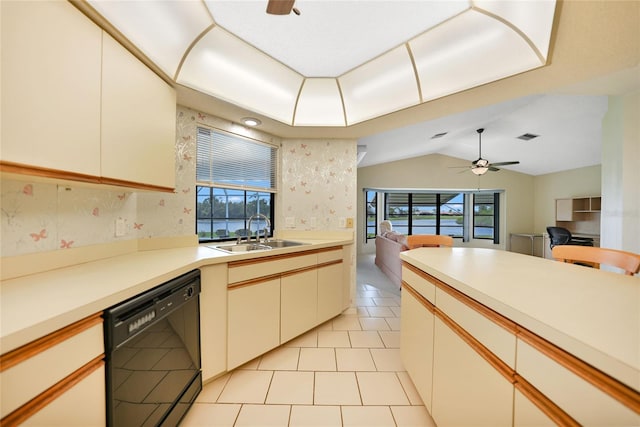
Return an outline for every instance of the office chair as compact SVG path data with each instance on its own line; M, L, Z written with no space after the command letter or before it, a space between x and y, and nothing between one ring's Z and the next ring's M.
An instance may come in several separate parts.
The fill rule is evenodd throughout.
M572 245L589 246L593 246L593 238L581 238L572 236L571 232L567 228L550 226L546 228L548 233L550 237L550 247L552 250L554 246L563 245Z

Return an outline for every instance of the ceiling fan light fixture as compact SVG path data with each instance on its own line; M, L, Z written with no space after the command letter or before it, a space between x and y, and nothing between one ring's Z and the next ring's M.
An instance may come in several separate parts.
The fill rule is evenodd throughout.
M485 166L481 166L479 167L475 167L471 169L472 173L479 176L484 175L489 169L489 168Z

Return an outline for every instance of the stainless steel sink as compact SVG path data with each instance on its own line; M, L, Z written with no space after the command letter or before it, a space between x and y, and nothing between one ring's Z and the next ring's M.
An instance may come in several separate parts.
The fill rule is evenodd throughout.
M208 247L219 250L229 253L237 253L253 251L262 251L274 249L272 247L260 244L254 243L243 243L239 244L235 243L231 243L229 244L224 244L208 246Z
M296 246L305 245L305 243L298 242L294 241L284 240L269 240L271 241L262 242L262 245L270 246L272 248L280 248Z
M304 243L286 240L271 240L266 242L256 243L249 243L245 242L241 243L227 243L216 245L207 245L208 247L230 253L239 253L253 251L262 251L295 246L304 245Z

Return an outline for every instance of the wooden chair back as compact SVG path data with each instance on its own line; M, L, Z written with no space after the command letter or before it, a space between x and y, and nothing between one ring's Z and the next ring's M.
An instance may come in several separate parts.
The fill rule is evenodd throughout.
M569 245L559 245L552 248L552 255L554 259L570 263L576 263L587 264L599 269L601 264L617 267L623 270L626 275L634 275L640 271L640 255L634 253L612 249L596 247Z
M436 247L445 246L449 247L453 246L453 239L451 236L443 235L412 235L407 237L407 246L411 249L422 247Z

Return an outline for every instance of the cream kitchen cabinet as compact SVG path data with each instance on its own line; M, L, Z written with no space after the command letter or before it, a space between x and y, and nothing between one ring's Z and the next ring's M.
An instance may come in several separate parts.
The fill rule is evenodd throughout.
M281 278L281 331L280 342L284 343L311 329L317 325L318 291L318 275L316 267L299 272L295 272L283 274Z
M410 286L404 285L401 308L401 326L400 330L401 340L400 348L402 361L406 370L409 374L428 411L432 413L433 358L434 320L434 306L427 300L416 292Z
M175 187L176 95L173 89L105 32L103 40L101 152L101 174L103 181L112 180L117 184L120 180L168 188Z
M228 288L228 314L227 369L231 370L276 347L280 344L280 278L257 280L251 283Z
M2 68L1 77L2 95L1 160L31 167L61 170L71 173L98 177L100 173L100 91L102 31L68 2L1 1L0 5L1 11Z
M228 264L228 287L227 370L230 370L300 335L341 312L343 287L342 248L327 248L232 262Z
M318 259L317 280L318 284L317 291L317 324L321 323L334 317L341 313L343 309L343 277L344 273L343 256L343 249L327 251L318 253Z
M432 416L438 426L462 426L467 425L495 427L512 425L512 407L514 387L511 382L503 376L438 316L435 320L433 355L433 373Z
M524 341L519 338L517 359L518 373L537 389L561 408L570 416L582 425L603 426L640 426L640 415L592 384L586 381L574 372L580 372L579 365L572 364L573 370L563 366Z
M0 425L17 425L23 423L30 425L100 426L105 424L105 389L103 328L101 314L96 314L59 330L28 344L2 355L0 359L0 400Z
M227 264L214 264L214 265L200 267L201 275L200 312L201 358L203 381L207 381L226 371L227 358Z
M2 117L0 171L68 180L155 190L172 191L175 185L175 145L176 101L174 89L167 84L85 16L69 2L0 2L2 25Z

